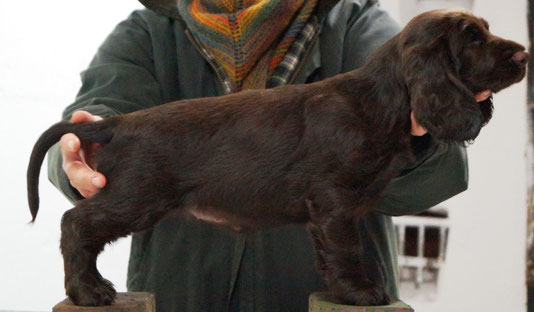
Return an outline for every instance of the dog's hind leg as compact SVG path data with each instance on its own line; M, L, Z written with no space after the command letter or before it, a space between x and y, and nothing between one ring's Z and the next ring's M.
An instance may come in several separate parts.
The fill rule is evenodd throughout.
M106 218L102 214L98 212L99 207L95 205L89 200L84 200L76 207L71 209L64 213L61 223L61 239L60 246L64 260L65 284L65 289L67 294L74 304L85 306L92 306L107 305L113 303L116 293L111 282L103 278L97 270L96 261L98 254L103 250L106 240L102 239L99 233L99 225L92 222L95 213L99 213L101 218Z
M104 249L104 245L134 232L143 230L151 226L164 216L169 209L170 205L165 205L163 201L150 201L147 197L139 196L135 198L145 198L140 202L134 202L127 199L118 200L107 195L106 189L92 197L81 201L73 208L67 211L63 216L61 224L61 250L64 258L65 284L66 293L76 305L89 306L98 306L111 304L114 300L116 293L111 283L100 275L97 269L96 262L98 254Z

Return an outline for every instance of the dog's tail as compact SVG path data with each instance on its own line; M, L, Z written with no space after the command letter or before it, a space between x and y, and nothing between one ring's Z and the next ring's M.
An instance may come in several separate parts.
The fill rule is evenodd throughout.
M29 162L27 173L27 190L29 206L32 217L32 224L35 220L39 207L39 197L38 190L40 169L45 156L50 147L57 143L64 134L69 133L73 133L82 141L88 143L102 142L103 143L109 142L113 136L113 131L116 118L112 117L103 120L94 122L72 123L68 121L62 121L52 126L42 134L35 144Z

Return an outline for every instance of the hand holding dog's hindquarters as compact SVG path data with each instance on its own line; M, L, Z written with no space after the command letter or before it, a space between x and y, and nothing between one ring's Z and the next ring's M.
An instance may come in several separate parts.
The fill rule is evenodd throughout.
M64 134L60 141L60 147L63 159L62 166L72 186L77 189L82 196L86 198L93 196L99 189L105 186L106 182L105 176L95 170L90 157L91 153L99 148L99 144L92 144L88 146L88 150L84 150L78 137L71 133ZM85 111L76 111L72 117L71 122L75 123L86 122L94 122L102 119L102 117L93 115Z

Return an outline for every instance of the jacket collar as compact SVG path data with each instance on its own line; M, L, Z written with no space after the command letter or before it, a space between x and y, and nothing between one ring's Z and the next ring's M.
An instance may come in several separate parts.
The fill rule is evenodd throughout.
M183 20L180 15L178 11L177 1L181 0L139 0L145 7L151 10L162 14L166 16L174 19ZM320 22L333 6L337 4L341 0L319 0L317 15Z

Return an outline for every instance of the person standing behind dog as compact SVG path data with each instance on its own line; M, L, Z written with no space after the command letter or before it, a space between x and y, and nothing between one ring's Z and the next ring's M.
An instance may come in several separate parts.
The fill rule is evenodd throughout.
M148 9L133 12L126 20L119 24L100 47L88 69L82 73L82 86L74 103L65 109L62 117L77 122L92 121L119 114L123 114L177 100L221 95L252 88L269 88L291 83L308 83L358 68L372 51L398 32L399 28L375 0L140 0ZM313 245L304 225L293 225L245 234L236 234L191 218L168 217L147 232L133 234L127 281L128 291L152 291L156 296L158 311L307 311L308 294L327 288L315 268ZM357 225L370 261L378 261L380 269L367 272L383 284L392 298L398 297L397 284L396 240L391 215L416 214L467 189L467 165L464 147L435 142L412 118L413 147L418 159L392 182L377 210L365 216ZM106 184L106 178L94 167L91 156L99 145L83 147L74 134L66 134L49 154L49 179L73 202L93 195ZM476 96L481 101L491 94L485 90Z

